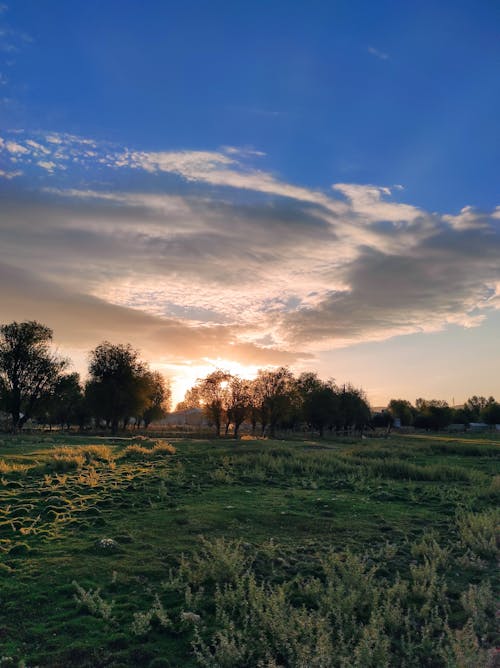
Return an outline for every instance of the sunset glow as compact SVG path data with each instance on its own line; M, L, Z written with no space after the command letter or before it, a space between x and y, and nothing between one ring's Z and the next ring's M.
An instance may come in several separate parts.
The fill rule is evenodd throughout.
M496 70L482 61L483 45L489 45L492 64L499 45L486 9L452 9L445 19L433 17L430 39L416 9L391 10L387 26L374 7L364 7L362 24L329 3L322 3L312 25L305 4L292 16L280 2L243 20L234 7L219 11L197 2L196 11L155 2L149 9L111 2L97 8L98 20L79 5L49 22L39 3L26 2L1 9L3 62L0 69L3 103L0 113L0 310L3 321L36 319L53 328L57 347L72 358L83 376L88 352L102 340L133 344L150 364L172 378L175 404L196 380L217 366L250 378L262 367L283 365L361 384L374 404L382 404L395 395L413 400L422 393L463 402L471 393L500 394L500 362L496 349L500 320L499 273L500 244L499 155ZM197 25L207 27L188 40L194 14ZM271 25L281 34L278 48ZM477 26L465 35L463 26Z

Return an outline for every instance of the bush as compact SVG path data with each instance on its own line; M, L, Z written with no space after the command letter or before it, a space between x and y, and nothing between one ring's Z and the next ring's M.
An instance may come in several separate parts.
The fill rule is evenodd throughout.
M175 454L176 450L175 447L170 444L163 441L157 441L152 448L145 447L133 444L126 447L121 456L122 459L139 460L148 460L160 458L166 455L170 455Z
M113 455L112 451L110 447L105 445L90 445L86 446L83 446L78 449L85 459L85 463L89 464L93 462L103 462L108 463L113 460Z
M58 472L63 472L75 470L82 468L85 462L85 458L78 448L60 447L53 449L47 462L47 467L52 470Z
M498 529L500 514L497 510L493 509L480 513L465 513L459 516L457 520L458 529L462 544L476 554L483 557L492 558L498 554L497 541Z

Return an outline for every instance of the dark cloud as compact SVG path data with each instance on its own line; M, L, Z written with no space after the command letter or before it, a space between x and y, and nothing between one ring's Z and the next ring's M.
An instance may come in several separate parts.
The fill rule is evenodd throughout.
M491 219L489 228L456 230L442 224L433 234L411 248L401 248L400 255L388 254L376 249L366 249L340 272L348 289L332 292L316 306L285 315L282 324L283 330L288 332L288 339L295 345L303 345L307 341L347 341L385 338L397 334L437 329L447 323L473 324L484 308L498 308L498 303L491 301L492 288L500 279L500 233L495 221Z

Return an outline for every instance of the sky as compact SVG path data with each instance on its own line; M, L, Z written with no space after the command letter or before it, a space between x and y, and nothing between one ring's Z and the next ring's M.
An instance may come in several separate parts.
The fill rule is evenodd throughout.
M173 378L174 402L199 378L218 366L251 378L261 367L282 365L362 387L373 405L384 405L392 398L438 398L459 404L473 394L500 396L500 4L495 0L420 2L371 1L269 2L86 0L12 0L0 4L0 322L35 319L53 327L55 345L84 374L89 351L104 340L135 345L152 366Z

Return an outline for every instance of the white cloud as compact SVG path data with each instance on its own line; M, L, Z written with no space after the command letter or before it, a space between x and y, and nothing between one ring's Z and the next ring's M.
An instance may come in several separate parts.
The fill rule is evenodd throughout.
M29 153L29 149L22 145L16 142L12 141L6 141L4 145L6 149L9 153L17 155L17 154L21 154L21 155Z
M55 162L51 161L37 161L37 165L41 167L43 169L51 173L53 172L56 167L57 166Z
M499 280L498 208L491 212L479 212L467 206L457 214L439 215L393 199L392 191L402 188L337 182L329 193L286 182L270 172L251 168L252 149L223 148L216 151L138 151L64 134L27 136L20 132L0 143L13 165L25 164L45 170L49 174L67 168L68 189L46 187L43 200L35 204L17 202L0 219L0 243L7 256L15 258L18 266L119 306L148 313L156 318L176 318L192 329L207 326L234 327L234 342L247 343L269 340L288 350L318 349L420 331L434 331L452 324L468 327L479 324L487 310L500 307L495 290ZM141 183L148 179L155 189L168 183L169 192L121 191L103 184L120 170L141 171ZM84 170L103 185L87 187L80 174L71 181L72 169ZM177 180L155 178L162 174L173 174L192 185L179 191ZM268 197L232 197L231 190L264 194ZM207 185L226 188L223 195Z
M489 226L491 217L496 218L500 218L500 208L498 208L491 214L482 213L470 206L467 206L462 208L458 215L443 215L443 219L451 225L455 230L464 230L481 228L486 228Z
M368 222L375 221L386 221L397 222L412 221L418 216L422 214L421 210L415 207L409 205L386 201L382 198L392 195L390 188L370 185L365 185L338 183L332 186L333 189L338 191L345 195L350 201L354 213L362 217Z
M7 171L0 169L0 178L4 178L8 180L10 180L17 177L22 175L23 172L19 170L13 171Z
M369 46L367 50L372 55L376 57L381 60L387 60L391 57L387 53L373 47Z

